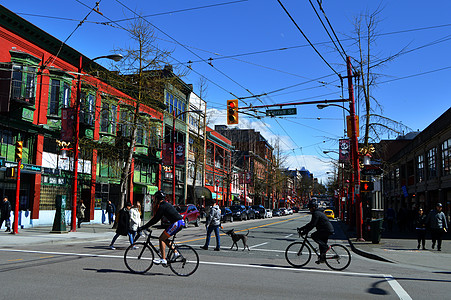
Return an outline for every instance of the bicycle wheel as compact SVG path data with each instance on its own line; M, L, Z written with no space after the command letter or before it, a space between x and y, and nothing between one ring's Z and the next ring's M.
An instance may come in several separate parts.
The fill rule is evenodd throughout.
M327 266L334 270L338 270L339 271L343 270L348 267L351 261L351 255L348 249L342 245L338 244L333 244L330 249L326 252L326 262Z
M292 242L287 248L285 252L285 257L288 263L294 267L298 267L297 268L301 267L305 265L310 261L311 257L311 250L309 246L305 243L303 242Z
M146 272L151 268L153 264L154 254L151 248L147 244L143 242L139 242L129 246L126 250L124 254L124 261L126 266L131 272L136 273L142 274Z
M199 257L196 251L191 247L187 245L176 245L174 252L171 253L171 257L168 258L168 264L170 268L176 275L181 276L189 276L194 273L197 269L199 265ZM178 254L180 255L174 258L175 254L175 250Z

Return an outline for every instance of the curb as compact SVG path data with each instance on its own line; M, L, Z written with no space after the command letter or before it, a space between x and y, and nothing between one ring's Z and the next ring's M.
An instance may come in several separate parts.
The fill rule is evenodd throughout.
M392 261L380 256L373 253L367 252L357 248L351 240L347 233L346 229L345 229L343 224L341 220L337 223L339 223L341 228L345 234L347 238L349 244L353 252L359 255L370 259L386 262L390 263L394 263L396 262Z

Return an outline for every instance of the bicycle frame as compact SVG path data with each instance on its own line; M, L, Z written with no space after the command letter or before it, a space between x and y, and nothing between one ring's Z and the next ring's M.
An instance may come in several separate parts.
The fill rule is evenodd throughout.
M308 240L309 236L310 238L312 237L307 235L309 234L305 234L303 238L303 244L301 248L300 249L301 252L305 244L309 244L307 245L311 247L310 248L314 251L317 256L320 256L319 252L318 254L318 249L312 245L312 243Z
M156 253L158 257L162 258L161 252L154 246L151 240L152 239L159 239L159 237L151 235L152 231L149 231L148 235L147 233L146 244L150 246L152 250ZM168 253L167 258L172 257L172 255L175 249L176 248L172 246L176 244L175 243L174 241L177 233L177 231L172 237L168 239L167 245L169 249ZM142 253L142 251L138 257L139 258L141 258ZM140 236L134 241L136 243Z

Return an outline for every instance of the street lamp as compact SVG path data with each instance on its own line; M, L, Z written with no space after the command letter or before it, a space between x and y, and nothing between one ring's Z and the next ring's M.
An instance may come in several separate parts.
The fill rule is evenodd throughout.
M81 91L81 75L83 68L83 64L82 55L80 55L79 64L78 76L77 81L77 95L75 112L75 134L74 157L74 171L73 194L72 204L71 227L71 231L74 232L76 231L76 210L77 206L78 186L78 168L79 146L79 139L80 117L80 113ZM103 58L111 59L117 62L123 58L123 56L119 54L114 54L110 55L100 56L90 60L93 61Z
M341 108L345 110L349 113L351 113L350 110L343 106L342 106L335 104L318 104L317 107L319 109L323 109L330 106L335 106Z
M174 109L173 112L173 123L172 150L172 170L173 174L172 183L172 201L174 206L175 204L175 196L176 176L175 164L176 156L175 146L176 142L176 134L175 125L176 119L180 117L182 115L188 113L194 113L201 114L204 112L201 110L190 110L182 112L176 115Z

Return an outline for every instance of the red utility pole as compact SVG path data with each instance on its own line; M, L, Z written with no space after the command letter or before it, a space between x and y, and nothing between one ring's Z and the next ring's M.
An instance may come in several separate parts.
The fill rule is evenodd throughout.
M358 145L357 128L355 110L355 103L353 86L352 79L353 78L352 71L352 67L350 58L348 55L347 60L347 71L348 87L350 106L351 130L352 130L351 143L351 155L353 170L351 173L351 202L356 204L355 205L356 229L357 233L357 240L363 240L362 231L363 224L362 211L362 205L360 195L360 169L359 164Z
M173 177L172 181L172 194L173 192L172 199L172 204L175 205L175 201L176 201L175 197L176 183L176 153L175 149L176 141L176 129L175 131L176 117L175 110L173 110L173 127L172 146L172 173Z
M19 198L20 188L20 184L21 164L21 160L18 160L17 171L16 193L15 207L14 210L14 219L13 234L17 234L18 233L19 213L19 202L20 196Z
M72 203L71 224L71 231L74 232L76 231L76 222L77 218L76 214L77 210L78 182L78 168L79 146L79 139L80 117L80 112L81 90L81 83L82 61L82 57L80 54L79 64L77 88L77 96L75 106L75 134L74 157L74 166L73 195Z

